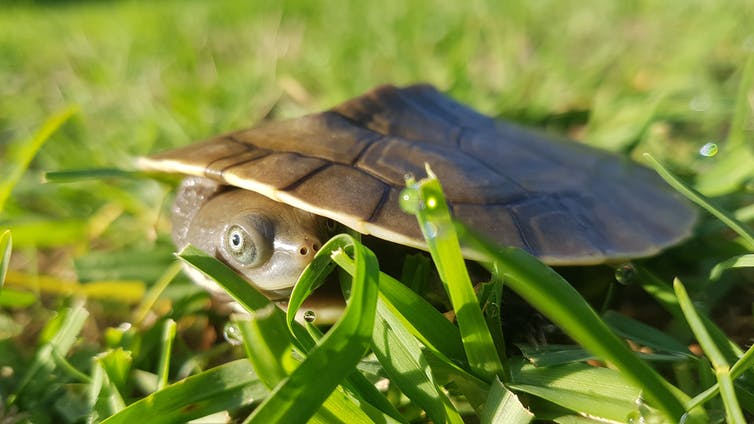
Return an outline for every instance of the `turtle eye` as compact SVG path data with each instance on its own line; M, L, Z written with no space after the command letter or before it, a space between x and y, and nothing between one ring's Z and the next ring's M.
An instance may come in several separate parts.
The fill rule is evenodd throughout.
M255 242L245 229L238 225L233 225L228 228L225 239L225 243L227 251L235 260L244 265L249 265L255 262L258 256L257 247Z

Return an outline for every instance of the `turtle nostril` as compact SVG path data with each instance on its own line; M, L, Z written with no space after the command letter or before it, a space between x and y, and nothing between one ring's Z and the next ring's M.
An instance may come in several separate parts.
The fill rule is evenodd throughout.
M320 245L319 243L314 243L312 247L315 252L319 250L321 246Z
M302 256L306 256L308 254L309 250L306 246L304 246L300 248L299 252Z

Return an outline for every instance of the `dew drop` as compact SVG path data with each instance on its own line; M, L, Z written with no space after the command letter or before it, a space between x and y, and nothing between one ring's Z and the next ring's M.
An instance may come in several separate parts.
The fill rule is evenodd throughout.
M718 153L719 149L717 144L712 142L708 142L701 147L699 151L699 154L705 157L712 157L716 155Z
M122 332L126 332L130 330L132 328L132 324L129 322L122 322L117 328L118 330Z
M625 285L632 285L636 277L636 271L632 264L623 264L616 269L615 274L615 280L619 283Z
M400 196L399 203L402 209L406 212L410 214L416 214L420 209L420 205L419 194L417 190L413 188L409 187L402 190Z
M230 344L236 346L242 344L242 337L239 329L235 324L231 322L227 322L223 328L223 335L226 341Z
M432 239L432 238L436 238L439 232L438 227L433 223L429 222L424 225L424 229L425 237Z
M303 317L305 321L309 323L313 323L316 319L316 313L312 310L308 310L304 312Z

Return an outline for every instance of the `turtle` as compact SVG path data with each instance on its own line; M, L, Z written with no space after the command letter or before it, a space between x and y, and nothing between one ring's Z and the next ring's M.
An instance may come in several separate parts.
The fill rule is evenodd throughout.
M522 248L550 265L586 265L649 256L690 236L697 212L658 177L654 171L622 156L485 115L452 99L427 83L401 87L383 85L322 112L287 120L266 122L252 128L228 133L194 144L140 159L139 165L144 170L184 174L173 207L173 239L179 248L191 243L219 258L272 299L286 299L298 277L328 235L340 225L397 244L427 250L416 218L401 211L398 203L407 175L423 175L427 163L440 180L453 216L500 245ZM481 259L472 249L463 250L468 259Z

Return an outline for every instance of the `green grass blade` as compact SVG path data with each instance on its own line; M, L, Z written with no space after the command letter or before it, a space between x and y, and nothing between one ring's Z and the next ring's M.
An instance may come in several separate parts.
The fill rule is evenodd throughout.
M504 376L503 365L481 310L467 271L457 235L455 231L440 183L427 166L428 178L417 182L410 178L407 182L407 188L401 193L401 205L405 211L416 215L418 221L431 255L434 261L454 309L465 351L472 371L482 378L492 381L494 375Z
M234 320L241 333L244 347L248 358L260 379L269 389L273 389L294 370L298 364L292 361L292 345L286 327L284 315L275 312L276 306L272 305L252 313L249 320Z
M681 181L665 168L662 164L649 154L645 152L644 157L648 159L650 166L669 184L677 191L693 202L709 212L738 234L747 242L750 247L754 248L754 232L726 211L716 205L702 194Z
M351 287L351 293L342 316L301 364L290 374L254 412L247 421L251 423L289 422L303 422L312 416L332 392L353 370L368 348L374 323L378 289L379 269L375 255L360 244L351 242L356 268ZM289 323L296 312L289 304ZM346 254L342 249L337 249L334 254ZM346 234L337 237L351 237Z
M497 378L492 384L486 406L480 418L481 423L486 424L502 423L519 424L525 424L531 422L534 416L520 401L516 395L510 391Z
M728 423L733 423L742 424L746 422L738 402L733 386L733 382L731 378L729 364L726 358L718 348L715 342L708 332L700 316L696 311L691 300L682 283L676 278L673 285L680 306L685 316L689 326L706 355L710 360L714 369L719 384L721 396L726 412L726 418Z
M383 302L378 302L377 309L377 318L372 336L372 349L393 383L397 385L406 396L413 401L425 411L432 422L463 422L457 410L454 409L445 395L437 386L420 344L401 323L398 319Z
M4 206L14 187L28 167L34 157L39 150L54 132L68 120L79 108L75 106L70 106L54 114L45 121L42 126L30 139L23 142L13 143L16 149L9 159L8 163L3 164L0 173L0 212L4 211Z
M734 257L719 263L714 266L710 272L709 279L713 281L718 280L722 275L726 271L733 268L754 267L754 254L747 254Z
M679 358L691 358L693 355L686 346L670 336L668 334L641 322L609 310L602 316L606 323L618 334L623 337L630 339L639 344L653 349L655 351L666 352L670 352L674 354Z
M616 366L636 385L643 388L645 397L672 420L677 421L685 412L683 405L687 397L671 386L655 371L640 359L613 333L575 289L557 273L526 252L515 248L498 248L472 235L467 228L459 224L458 230L466 244L488 257L490 262L496 262L499 268L503 272L507 285L565 331L572 338L592 353Z
M56 367L53 351L62 356L66 356L77 339L89 314L82 304L78 304L71 308L61 311L59 321L52 324L60 324L48 342L39 347L32 362L27 369L14 394L9 397L8 403L12 404L16 398L20 396L26 391L33 393L43 393L47 385L46 378L38 377L50 374Z
M48 172L44 174L43 182L48 183L61 183L78 182L88 180L101 180L109 178L144 178L150 175L137 171L128 171L116 168L98 168L96 169L91 169L73 170Z
M257 377L248 361L242 359L227 363L179 381L130 405L116 414L104 420L102 424L129 424L143 421L147 416L150 423L163 424L185 422L221 411L257 404L268 395L268 391L264 385Z
M177 326L175 321L171 319L167 319L164 323L160 346L161 346L161 350L158 364L157 377L158 375L157 388L159 390L167 386L171 353L174 339L175 339Z
M467 364L463 346L458 329L444 316L423 298L398 281L388 275L381 272L379 277L380 281L380 300L395 313L403 325L428 348L447 357L460 364ZM354 271L353 261L344 255L333 258L347 273L353 275Z
M4 230L0 235L0 293L2 293L2 288L3 288L10 260L12 249L12 238L10 230Z
M509 388L540 397L568 409L587 415L617 422L625 422L640 409L637 403L642 396L642 390L631 384L619 373L612 369L595 367L582 363L576 363L547 367L536 367L522 362L514 363L511 368L512 376Z
M231 297L249 312L260 310L271 304L270 300L258 291L251 287L247 281L242 278L231 269L212 257L192 245L188 245L182 251L177 254L178 258L200 271L223 286Z

